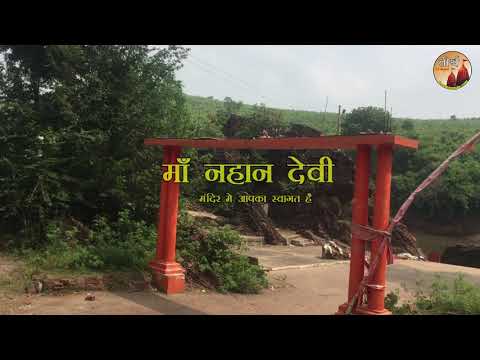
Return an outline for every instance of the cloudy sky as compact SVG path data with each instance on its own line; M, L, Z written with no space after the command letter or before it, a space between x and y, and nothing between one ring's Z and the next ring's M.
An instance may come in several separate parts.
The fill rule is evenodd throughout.
M190 95L209 96L219 99L228 97L251 104L263 102L270 107L319 111L323 111L328 95L328 111L336 112L340 103L347 111L360 106L384 106L384 90L388 92L387 109L392 108L395 117L432 118L447 118L454 114L458 117L480 116L480 71L477 79L475 70L480 68L480 46L364 46L360 45L340 46L298 46L196 45L188 46L191 50L189 57L177 75L183 83L185 92ZM433 65L438 56L449 50L460 51L470 59L473 69L471 80L466 86L457 91L447 90L437 84L433 76Z

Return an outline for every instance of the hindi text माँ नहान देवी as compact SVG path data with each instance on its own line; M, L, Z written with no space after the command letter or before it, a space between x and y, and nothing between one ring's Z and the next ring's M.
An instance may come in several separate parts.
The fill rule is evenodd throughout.
M235 185L240 185L254 181L272 183L272 172L273 164L205 164L206 169L204 173L205 179L210 182L229 183ZM310 181L321 183L333 183L333 169L334 165L331 158L327 156L320 157L318 164L305 164L292 155L288 157L295 162L286 164L290 169L288 173L289 180L294 183L303 184L306 178ZM163 173L163 180L168 182L171 181L183 183L188 183L188 169L190 165L190 158L177 158L177 163L173 164L162 164L167 169ZM304 171L304 168L308 168L306 175L302 173L296 174L294 173Z

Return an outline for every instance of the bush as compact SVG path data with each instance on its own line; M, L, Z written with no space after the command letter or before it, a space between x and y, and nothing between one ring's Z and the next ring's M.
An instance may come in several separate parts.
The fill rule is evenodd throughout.
M268 282L264 271L257 265L251 264L246 256L234 255L224 263L217 263L213 265L213 271L219 276L221 281L218 289L222 292L226 292L249 293L254 294L259 292L264 288L268 286Z
M145 270L148 262L154 256L156 237L156 231L154 225L148 225L144 222L131 220L129 210L124 210L120 212L118 221L111 224L103 217L98 217L87 237L80 236L79 229L75 226L66 227L64 223L52 220L47 227L47 244L40 248L32 249L24 249L19 251L30 265L40 269L53 270L65 269L74 270L113 270L128 269Z
M202 278L212 282L217 289L222 292L257 293L268 285L265 273L258 265L251 264L246 256L237 254L234 250L241 250L242 242L238 233L232 230L227 226L202 230L190 217L181 215L180 219L179 230L177 234L177 250L178 260L187 269L187 274L193 281Z
M451 284L437 275L435 280L431 286L431 292L427 295L421 291L416 292L414 301L398 305L399 298L398 291L389 293L386 297L385 302L385 307L395 314L417 314L422 315L457 314L461 315L474 314L480 314L480 287L474 285L466 281L463 275L459 274Z
M120 212L118 221L111 226L104 218L100 218L95 222L93 230L93 243L97 244L96 251L103 263L110 267L117 268L132 268L140 270L144 270L148 267L148 262L153 259L156 246L156 230L154 225L148 225L142 220L139 221L131 220L129 210L124 210Z
M77 229L63 232L61 228L61 224L57 222L50 222L47 227L47 236L48 244L40 248L27 248L18 250L17 253L25 258L28 266L34 269L67 270L93 268L104 266L99 257L89 251L88 247L80 245L70 241L77 234Z

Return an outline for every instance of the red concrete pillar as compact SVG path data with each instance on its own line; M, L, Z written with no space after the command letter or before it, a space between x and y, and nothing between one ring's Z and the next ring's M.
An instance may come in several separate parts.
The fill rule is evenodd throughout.
M375 204L373 218L373 228L380 230L387 230L390 219L390 202L393 149L391 145L380 145L378 149L375 200ZM374 275L371 282L367 286L367 308L362 308L361 313L368 314L391 314L384 306L387 259L387 247L385 247L381 255ZM378 251L379 239L371 242L371 262L375 257Z
M173 177L172 180L167 182L162 179L157 235L157 248L156 257L150 264L153 274L155 285L161 290L168 294L183 292L185 285L185 280L184 269L175 261L176 245L176 232L179 197L179 183L175 183ZM182 150L178 147L164 147L164 164L175 164Z
M352 207L352 223L363 225L368 225L368 206L370 166L370 156L371 150L369 145L359 145L357 148L355 174L354 197ZM339 314L345 313L348 304L357 291L364 275L365 261L365 242L357 237L352 236L351 250L350 267L348 295L348 301L339 307Z
M354 199L352 210L352 223L363 225L368 225L368 207L369 187L370 165L370 146L364 145L360 145L357 151L355 180ZM350 270L348 300L354 296L358 289L359 285L363 278L365 265L365 241L353 236L352 238Z
M162 180L161 184L160 201L160 205L158 213L157 228L157 241L156 256L156 260L161 261L164 257L164 249L162 239L165 238L164 229L165 231L165 219L166 211L162 211L162 209L166 209L167 205L168 191L169 188L168 183ZM172 162L171 155L171 151L164 150L163 159L163 164L168 164Z

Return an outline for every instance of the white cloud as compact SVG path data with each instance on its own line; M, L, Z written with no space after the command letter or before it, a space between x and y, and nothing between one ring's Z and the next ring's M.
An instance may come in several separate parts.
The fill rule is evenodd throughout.
M266 102L267 106L323 111L326 96L330 97L328 111L336 111L339 103L349 110L355 107L372 105L383 107L385 88L388 92L388 108L393 107L394 116L425 118L448 117L453 114L459 117L480 116L478 100L480 93L480 78L476 78L476 69L480 67L480 46L281 46L233 46L191 45L191 55L177 76L183 82L185 92L192 95L211 96L221 99L227 96L248 103ZM465 87L457 91L449 91L437 86L432 71L433 63L440 54L449 50L459 50L469 57L472 65L472 79Z

